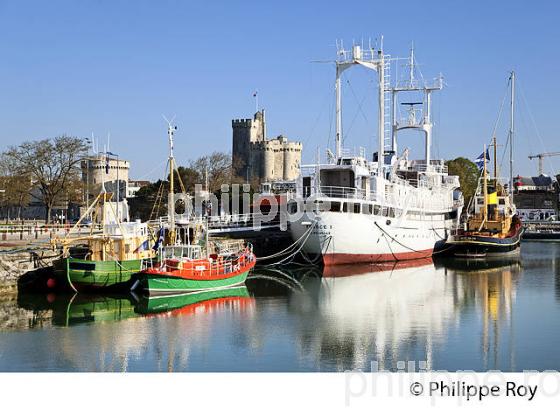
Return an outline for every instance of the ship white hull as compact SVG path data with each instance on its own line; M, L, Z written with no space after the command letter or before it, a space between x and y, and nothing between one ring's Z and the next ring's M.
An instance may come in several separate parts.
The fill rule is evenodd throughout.
M355 263L373 263L419 259L432 256L436 244L443 244L455 221L449 219L445 220L443 214L435 214L427 220L393 218L377 215L355 214L329 211L318 213L307 213L298 221L290 223L290 231L294 241L301 240L303 251L308 254L321 255L324 265L331 265Z

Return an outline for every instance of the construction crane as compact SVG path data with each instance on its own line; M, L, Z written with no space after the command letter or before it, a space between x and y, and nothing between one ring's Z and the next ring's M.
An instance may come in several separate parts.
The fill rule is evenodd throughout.
M538 163L538 167L539 175L543 175L543 158L548 157L556 156L560 155L560 152L544 152L546 153L541 153L533 155L529 155L528 158L531 160L537 158L538 158L539 162Z

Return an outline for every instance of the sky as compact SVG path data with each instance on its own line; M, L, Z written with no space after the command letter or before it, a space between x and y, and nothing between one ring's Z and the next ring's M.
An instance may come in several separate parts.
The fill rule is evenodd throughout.
M356 1L121 1L14 1L0 0L0 150L21 142L67 134L81 137L96 136L102 149L110 134L110 150L132 161L131 178L155 180L163 176L167 153L166 124L161 115L176 118L176 160L180 165L214 151L231 151L231 119L252 117L256 104L253 92L258 91L259 108L266 108L268 136L284 135L304 143L304 162L314 162L318 150L324 158L325 149L334 145L334 64L316 62L334 60L338 38L347 46L383 36L385 53L406 58L413 41L421 75L430 79L442 72L446 87L434 97L434 133L433 156L448 159L460 156L476 159L490 138L506 89L509 72L515 69L517 80L515 156L515 174L536 174L537 163L526 158L529 154L559 150L557 102L560 86L557 76L560 63L560 5L553 1ZM343 79L343 116L345 148L365 146L370 154L376 145L376 73L354 70ZM423 155L420 134L404 134L399 147L411 147L411 158ZM507 106L497 131L498 143L505 144L508 125ZM544 161L547 173L560 172L560 156Z

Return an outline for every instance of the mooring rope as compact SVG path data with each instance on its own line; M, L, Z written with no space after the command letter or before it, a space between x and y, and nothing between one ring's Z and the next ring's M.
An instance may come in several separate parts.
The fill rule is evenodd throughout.
M317 221L315 221L308 229L306 232L300 239L304 238L301 243L299 247L293 252L286 257L281 260L264 266L275 266L277 265L286 263L287 261L292 259L302 250L311 234L312 231L314 227L317 223Z
M275 258L280 257L286 254L296 247L301 242L306 242L312 231L312 230L317 223L317 221L315 221L301 237L286 248L285 249L274 254L261 257L258 257L257 260L260 261L271 259Z

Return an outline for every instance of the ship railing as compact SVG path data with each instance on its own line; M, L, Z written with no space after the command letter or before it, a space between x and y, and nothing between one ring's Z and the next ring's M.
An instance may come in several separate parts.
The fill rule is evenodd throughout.
M355 188L350 187L328 186L321 186L319 189L319 194L322 195L335 198L360 199L366 199L366 190Z
M431 80L417 79L409 80L409 79L397 81L394 88L397 90L423 90L427 88L432 88L438 89L442 87L443 83L442 78L438 78Z
M431 163L429 166L424 163L419 164L415 164L410 167L410 169L419 172L425 172L444 173L448 173L448 168L447 166L442 164L438 162L439 163Z
M234 224L245 225L251 222L253 218L253 214L248 213L246 214L228 214L212 216L208 218L209 226L225 224Z
M147 269L150 269L154 267L154 258L145 258L147 259L142 259L141 264L141 271L143 271Z
M231 240L211 242L211 243L218 252L218 254L222 253L226 253L233 254L240 252L244 249L245 245L243 240L237 240L233 239L235 240Z

